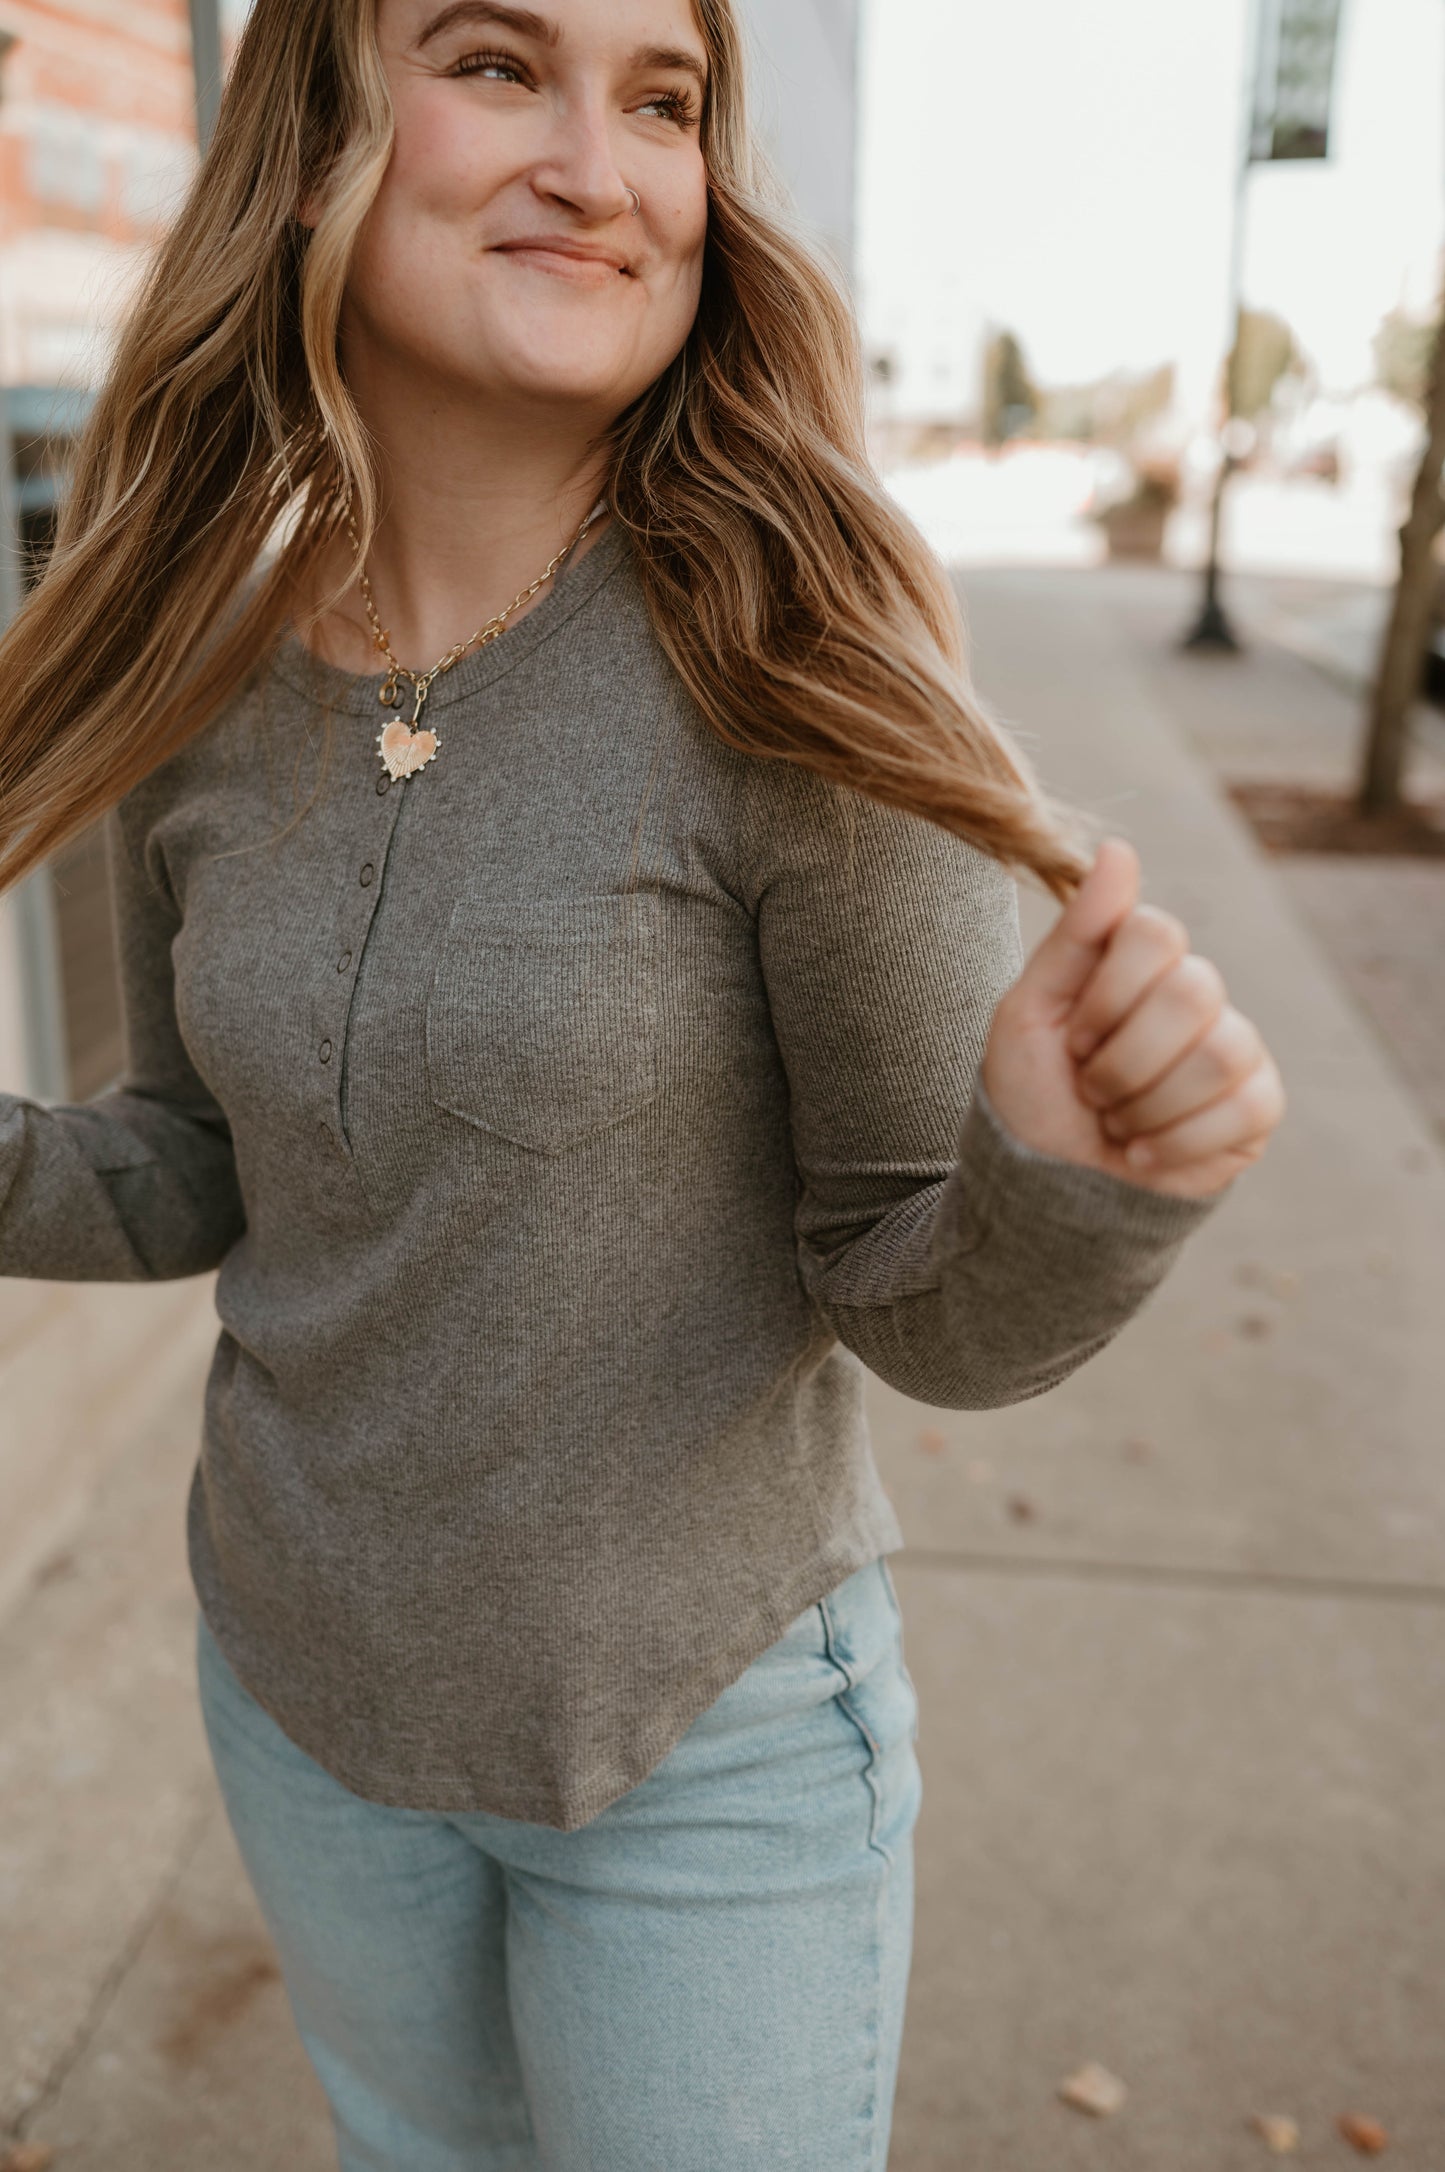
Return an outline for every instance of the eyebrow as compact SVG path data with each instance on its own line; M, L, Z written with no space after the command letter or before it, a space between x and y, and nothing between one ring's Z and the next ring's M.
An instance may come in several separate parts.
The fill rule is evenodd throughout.
M446 7L429 22L416 41L418 49L460 23L496 26L554 47L560 42L561 32L557 25L530 11L497 4L497 0L453 0L453 4Z
M531 11L501 4L501 0L454 0L428 23L416 40L416 50L460 24L497 27L556 49L563 36L558 25ZM640 48L629 57L632 68L652 69L689 74L705 91L709 77L705 63L689 49L655 45Z

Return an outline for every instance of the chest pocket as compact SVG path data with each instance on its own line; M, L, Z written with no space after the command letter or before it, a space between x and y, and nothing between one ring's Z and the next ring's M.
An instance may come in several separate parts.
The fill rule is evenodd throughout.
M425 1041L429 1086L434 1102L470 1123L537 1153L558 1154L635 1113L656 1095L659 1081L658 898L648 892L555 900L489 901L463 895L454 906L427 1001Z

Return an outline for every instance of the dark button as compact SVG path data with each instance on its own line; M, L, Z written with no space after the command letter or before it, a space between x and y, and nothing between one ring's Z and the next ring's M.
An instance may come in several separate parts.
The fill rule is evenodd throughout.
M332 1044L329 1038L321 1041L319 1053L322 1063L329 1062L332 1052Z
M360 870L359 879L362 886L370 885L374 875L374 864L369 862L363 864Z
M375 788L378 795L385 794L390 788L392 780L389 772L383 771L376 778Z
M352 954L349 949L344 951L337 963L337 972L344 972L351 962Z

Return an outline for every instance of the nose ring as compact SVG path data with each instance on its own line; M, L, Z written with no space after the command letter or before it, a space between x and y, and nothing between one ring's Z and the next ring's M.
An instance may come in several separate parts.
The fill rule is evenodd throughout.
M627 191L632 203L632 214L635 218L640 214L641 204L640 196L635 189L628 187Z

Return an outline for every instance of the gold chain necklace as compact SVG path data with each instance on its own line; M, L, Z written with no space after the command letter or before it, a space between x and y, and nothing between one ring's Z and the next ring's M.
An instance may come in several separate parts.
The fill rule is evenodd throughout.
M434 758L441 741L434 729L419 727L422 714L432 683L477 646L485 646L502 634L510 617L542 588L580 543L606 506L595 505L571 540L560 549L541 574L502 611L482 625L468 640L459 643L427 671L418 673L401 664L390 647L389 634L383 629L364 564L359 564L359 581L375 643L391 667L378 695L384 707L395 707L400 699L399 680L408 679L414 688L414 712L410 721L394 717L377 736L381 760L394 782L408 778ZM344 517L360 561L360 542L349 506Z

